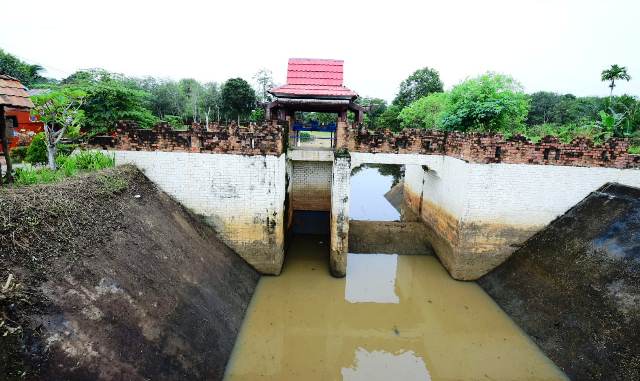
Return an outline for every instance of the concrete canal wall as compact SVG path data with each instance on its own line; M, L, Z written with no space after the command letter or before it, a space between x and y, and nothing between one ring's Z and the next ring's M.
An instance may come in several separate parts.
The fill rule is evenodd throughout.
M430 230L430 239L438 256L455 279L476 279L504 261L527 239L579 202L591 192L608 182L615 182L631 186L640 186L640 171L634 169L596 168L515 164L476 164L441 155L433 165L407 165L405 175L405 196L407 204L419 215Z
M213 226L222 240L257 270L266 274L279 274L284 258L284 241L285 157L264 155L248 156L229 154L208 154L181 152L112 151L118 164L134 164L165 192L195 213L204 217L209 224Z
M524 241L574 205L592 191L610 181L640 187L640 156L627 154L628 140L614 139L597 146L588 141L578 140L568 144L549 137L536 144L519 138L506 140L498 135L465 134L418 130L405 130L401 133L359 131L340 122L338 132L337 150L285 150L285 129L275 123L244 127L215 125L206 130L196 125L188 131L173 131L166 125L160 125L151 130L141 130L128 123L119 123L116 135L96 140L93 145L114 151L118 164L132 163L143 169L148 177L184 205L204 217L219 232L220 238L260 272L267 274L279 274L283 263L286 232L292 220L292 210L330 211L331 270L334 275L344 275L349 244L349 201L351 170L363 164L393 164L406 166L405 201L427 226L427 237L442 262L455 279L476 279L504 261Z

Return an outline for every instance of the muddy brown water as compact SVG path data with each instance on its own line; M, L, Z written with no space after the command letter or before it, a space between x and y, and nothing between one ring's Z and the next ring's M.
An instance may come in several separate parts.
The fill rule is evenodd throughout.
M298 235L293 237L287 253L282 274L277 277L262 277L254 295L226 370L226 381L259 380L564 380L565 376L514 323L479 286L472 282L454 281L435 257L430 255L402 256L391 254L349 254L346 279L332 278L328 271L328 236ZM384 196L388 192L399 172L391 168L364 166L352 174L350 218L358 220L391 221L399 219L400 215Z

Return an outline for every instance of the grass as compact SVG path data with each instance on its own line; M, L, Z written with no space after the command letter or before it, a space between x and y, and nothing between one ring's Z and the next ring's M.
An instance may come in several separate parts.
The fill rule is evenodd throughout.
M74 155L60 155L56 158L57 170L53 170L47 167L37 167L29 166L16 169L15 184L19 186L47 183L58 181L66 177L74 176L81 172L94 171L115 166L115 158L101 152L84 151Z
M628 150L629 154L638 155L640 155L640 145L631 145Z

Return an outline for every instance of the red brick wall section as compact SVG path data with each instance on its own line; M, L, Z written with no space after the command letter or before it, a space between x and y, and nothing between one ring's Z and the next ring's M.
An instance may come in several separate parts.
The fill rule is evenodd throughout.
M398 133L394 133L388 130L368 130L348 128L348 149L353 152L437 154L445 155L476 163L502 163L577 166L589 167L640 168L640 155L632 155L627 152L629 145L629 139L611 139L599 145L594 144L590 139L576 138L570 143L564 143L553 137L545 137L539 143L534 143L521 136L517 136L507 139L497 134L463 133L416 129L406 129Z
M284 135L282 127L272 124L254 125L247 127L243 127L232 124L228 126L210 125L208 130L202 126L195 124L185 131L175 131L167 123L161 123L150 129L140 129L135 122L127 121L119 121L116 127L116 132L111 136L96 136L88 142L88 146L119 150L152 151L191 152L202 153L221 153L255 155L279 155L283 153L284 145Z

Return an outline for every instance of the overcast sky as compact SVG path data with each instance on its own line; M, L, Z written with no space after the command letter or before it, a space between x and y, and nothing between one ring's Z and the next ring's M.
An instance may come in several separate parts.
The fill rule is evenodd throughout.
M564 0L400 1L275 1L142 1L136 0L82 1L20 0L4 4L0 33L0 47L26 61L44 66L49 76L61 78L79 69L98 67L132 76L148 75L176 79L190 77L203 81L221 81L238 75L249 80L260 67L272 70L276 83L285 82L288 57L331 58L345 60L345 85L362 95L392 99L401 80L420 67L429 66L438 70L447 89L465 78L490 70L510 74L520 81L528 92L546 90L579 95L607 95L608 87L600 81L600 71L613 63L626 66L633 79L616 87L616 92L640 95L640 0Z

